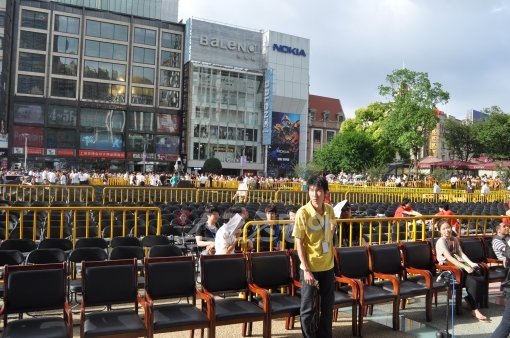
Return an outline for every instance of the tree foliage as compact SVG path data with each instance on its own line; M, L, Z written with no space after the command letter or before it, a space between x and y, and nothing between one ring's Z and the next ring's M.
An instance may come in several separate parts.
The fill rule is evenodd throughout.
M494 106L484 110L490 113L487 119L481 122L474 124L473 127L476 131L476 136L478 141L483 147L482 152L493 159L506 159L510 158L510 138L507 136L510 135L510 115L503 113L499 107Z
M333 140L315 153L314 162L328 172L337 173L341 171L352 172L361 172L366 168L371 167L376 156L377 150L374 142L366 132L352 131L338 133Z
M459 160L468 161L474 156L479 155L482 151L482 145L479 141L477 135L477 125L474 124L464 123L455 119L447 119L444 124L444 135L445 141L448 147Z
M296 165L293 169L293 173L294 177L299 177L305 180L306 180L310 177L320 174L322 170L320 166L313 162L309 162L304 165L296 164Z
M426 72L417 72L405 69L399 69L394 71L386 77L386 84L378 86L380 95L389 98L389 108L388 113L383 123L383 131L385 135L385 139L390 140L391 144L397 148L412 153L416 160L419 151L426 143L431 132L436 126L438 121L435 114L435 110L438 104L448 102L449 98L449 93L443 90L441 83L431 83Z
M203 168L203 172L205 173L220 174L222 173L222 168L221 161L218 159L213 157L208 159L204 162Z

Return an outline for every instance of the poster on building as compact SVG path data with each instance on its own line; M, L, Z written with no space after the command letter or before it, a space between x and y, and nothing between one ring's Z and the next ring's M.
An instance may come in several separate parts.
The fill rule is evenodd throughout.
M268 173L274 176L285 176L291 174L295 166L298 162L299 154L300 117L300 114L274 112L272 115L272 134L271 145L269 146L268 159Z
M160 133L179 133L178 116L175 114L168 114L158 113L157 116L157 132Z
M80 149L106 150L114 150L119 151L124 150L123 134L119 133L114 133L107 131L98 131L94 132L84 132L80 133Z
M159 154L178 154L179 152L179 136L158 136L160 135L156 136L156 153Z

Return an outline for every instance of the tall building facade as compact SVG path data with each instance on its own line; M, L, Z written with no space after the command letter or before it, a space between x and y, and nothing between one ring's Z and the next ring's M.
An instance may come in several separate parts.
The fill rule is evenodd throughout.
M7 1L6 16L13 19L6 25L4 44L9 45L9 63L3 62L4 77L8 85L5 122L8 126L9 157L12 163L28 162L27 167L86 168L123 170L141 170L143 165L146 170L169 170L181 154L182 97L184 25L150 19L152 9L145 15L136 16L136 10L127 15L112 12L116 8L102 8L108 4L139 4L139 10L141 1L34 1L14 0ZM148 8L162 1L142 1ZM98 11L92 8L94 4L101 5Z
M200 171L206 159L214 157L221 161L225 173L234 174L245 172L278 176L289 174L297 163L306 161L306 137L309 77L309 40L277 32L250 30L191 18L186 24L186 35L184 85L187 89L182 114L188 117L184 132L183 148L186 152L188 166Z

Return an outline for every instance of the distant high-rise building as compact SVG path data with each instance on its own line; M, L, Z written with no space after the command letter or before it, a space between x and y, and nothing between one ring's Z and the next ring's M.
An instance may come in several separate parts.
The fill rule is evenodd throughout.
M467 120L473 123L479 122L483 121L488 118L489 115L486 113L482 112L478 110L473 109L469 111L468 110L467 119Z
M95 9L123 14L172 22L177 22L178 18L178 10L179 0L51 0L51 1L82 7Z

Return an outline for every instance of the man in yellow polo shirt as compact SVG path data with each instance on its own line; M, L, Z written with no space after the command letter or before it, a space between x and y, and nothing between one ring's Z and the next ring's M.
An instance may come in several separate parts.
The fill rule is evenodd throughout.
M297 211L293 233L295 239L297 251L301 262L300 271L302 287L301 292L301 327L303 336L308 338L317 337L332 337L332 322L334 299L334 278L333 233L336 225L334 211L332 207L324 202L325 195L328 190L327 180L321 176L314 176L307 181L310 201ZM313 318L319 315L319 309L314 307L313 295L318 284L319 289L320 305L320 315L318 327L314 326Z

